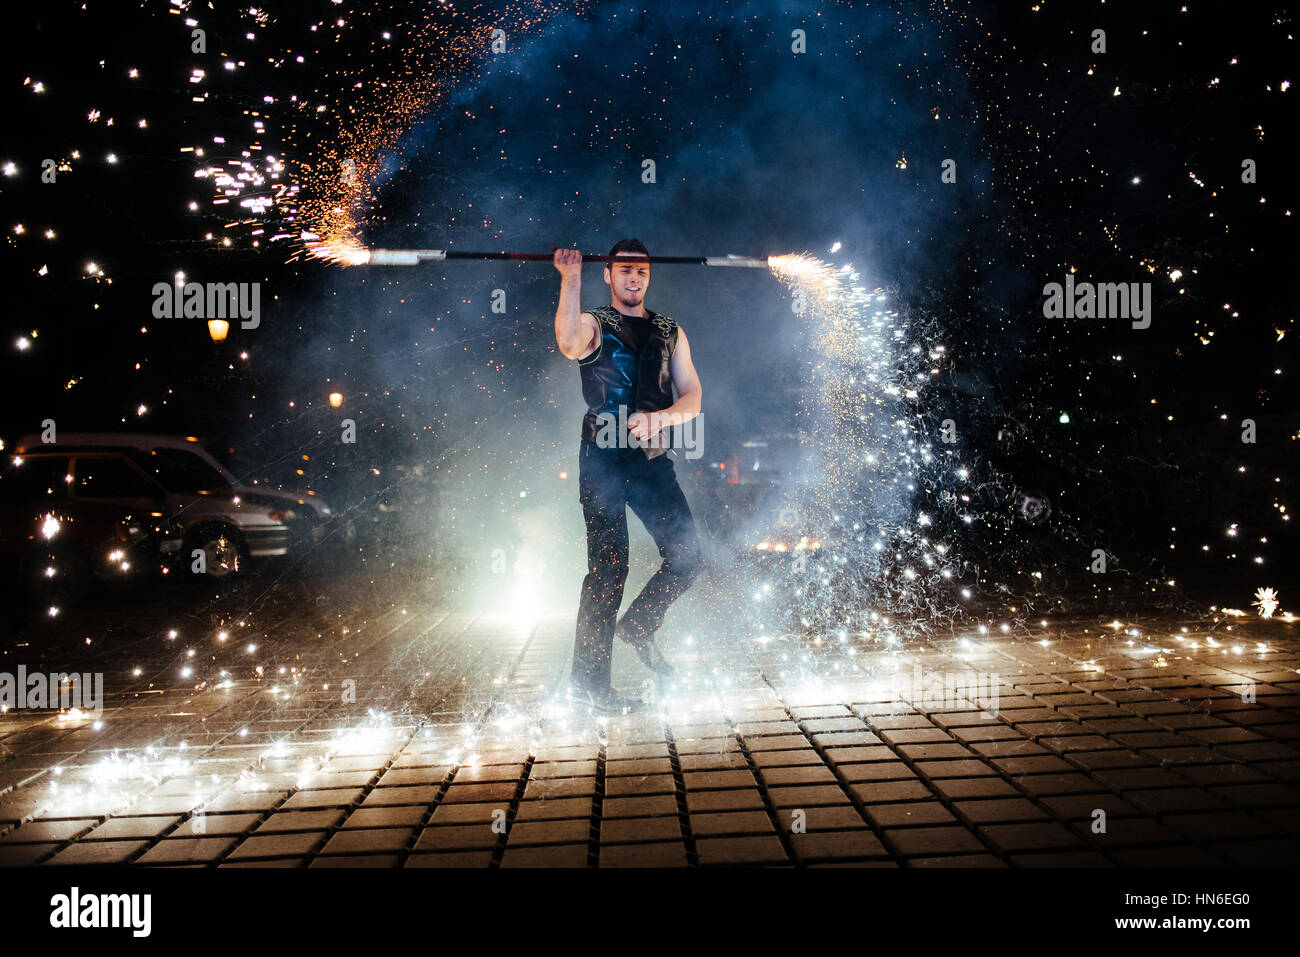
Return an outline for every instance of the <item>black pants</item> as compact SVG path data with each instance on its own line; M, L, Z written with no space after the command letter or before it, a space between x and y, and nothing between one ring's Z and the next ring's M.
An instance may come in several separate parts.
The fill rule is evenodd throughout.
M579 454L580 496L587 531L588 571L583 583L576 629L572 680L598 690L610 686L611 662L617 617L629 568L629 545L626 508L630 506L654 540L664 561L629 607L622 622L622 629L638 647L652 640L670 606L702 571L703 557L690 509L678 484L669 453L648 460L640 449L601 448L584 440Z

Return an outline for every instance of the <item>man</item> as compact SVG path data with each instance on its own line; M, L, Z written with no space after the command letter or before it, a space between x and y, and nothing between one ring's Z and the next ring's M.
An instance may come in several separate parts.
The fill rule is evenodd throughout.
M643 702L620 695L611 685L611 661L615 634L633 646L642 662L660 676L671 677L673 670L653 641L669 605L686 590L702 568L702 553L688 504L677 482L662 430L688 421L700 413L702 390L685 332L670 318L650 311L643 305L650 278L649 253L638 239L624 239L614 245L602 274L611 296L610 305L580 312L582 254L576 249L556 249L553 261L562 278L555 324L557 344L562 355L578 361L587 412L583 421L579 460L579 490L587 531L588 573L584 579L577 621L572 679L575 693L601 714L619 714L639 708ZM629 505L652 536L664 561L619 622L617 617L628 572L628 533L626 510Z

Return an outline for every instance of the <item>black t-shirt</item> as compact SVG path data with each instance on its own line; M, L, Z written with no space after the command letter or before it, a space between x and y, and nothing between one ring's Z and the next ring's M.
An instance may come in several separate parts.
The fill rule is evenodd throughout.
M621 327L620 332L625 341L637 352L642 351L650 335L650 317L632 316L621 314Z

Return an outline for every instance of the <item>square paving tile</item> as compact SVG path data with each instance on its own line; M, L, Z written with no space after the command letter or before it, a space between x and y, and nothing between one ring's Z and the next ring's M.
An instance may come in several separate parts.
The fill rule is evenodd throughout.
M59 843L34 843L30 844L20 844L0 845L0 867L23 867L35 864L40 860L46 857L59 847Z
M970 800L957 802L955 807L959 815L966 820L976 825L1022 821L1045 820L1050 818L1047 812L1027 799L1017 797L1013 798L982 800Z
M407 844L415 829L409 828L363 828L343 829L336 831L321 850L321 855L348 854L371 852L396 852L402 850Z
M677 787L672 774L625 776L605 779L605 797L619 797L633 795L674 794ZM699 772L701 784L696 786L702 787L707 786L702 782L715 775L745 775L752 779L748 772L721 771ZM689 788L691 779L697 776L694 774L685 776ZM737 783L729 786L739 786Z
M1065 868L1094 867L1102 868L1115 866L1100 853L1089 851L1058 851L1052 852L1014 854L1010 856L1009 862L1012 867Z
M1005 758L992 758L990 762L1004 774L1011 775L1018 775L1062 773L1074 770L1074 766L1060 758L1049 756L1033 756L1029 757Z
M393 807L363 808L354 811L345 818L342 825L345 828L368 827L414 827L422 822L426 809L418 806L397 806Z
M853 784L850 789L855 797L864 804L889 803L907 801L935 800L935 796L928 787L919 781L876 781Z
M331 827L342 819L345 813L341 808L315 811L287 811L274 813L257 827L255 833L260 834L289 831L321 831Z
M526 785L524 796L524 800L551 799L569 797L592 797L595 793L595 776L587 777L556 778L550 779L529 779ZM626 778L617 778L611 780L626 781ZM630 785L623 786L630 790Z
M1009 865L992 855L972 853L951 856L915 858L908 861L908 867L925 868L1004 868Z
M192 837L205 837L243 835L250 831L261 820L262 815L253 813L217 814L200 814L196 813L167 835L169 839Z
M838 764L836 770L844 779L850 782L893 781L915 779L917 775L902 761L888 761L865 764Z
M735 789L719 791L686 791L687 808L689 812L761 810L764 806L760 793L755 789Z
M451 825L426 827L420 834L414 848L415 852L491 849L499 843L500 836L487 823L475 825Z
M679 755L679 763L683 772L695 771L731 769L744 769L748 767L744 754L737 750L719 754L711 751L703 753L683 753ZM798 752L753 752L757 761L759 754L778 755L800 753Z
M940 779L932 782L931 786L936 791L952 799L963 798L1005 797L1017 796L1019 793L1009 782L997 777Z
M963 826L932 826L889 829L885 830L885 845L898 848L899 852L909 857L931 857L977 851L987 852L986 845Z
M524 821L575 818L590 818L593 800L587 797L578 798L554 798L538 800L525 799L520 804L515 817L516 822Z
M111 818L82 837L81 840L149 839L157 836L181 819L176 816L164 817L127 817Z
M400 858L395 854L368 854L364 855L347 856L341 855L316 857L309 865L310 868L393 868L398 866Z
M68 846L56 854L46 863L55 866L78 865L121 864L149 845L146 840L130 841L80 842Z
M324 838L324 831L318 832L296 832L255 835L247 838L230 853L230 859L235 860L257 857L304 857Z
M692 834L697 838L775 833L772 824L766 812L758 811L739 811L732 812L692 814L689 818Z
M844 790L837 785L809 785L805 786L785 786L771 787L767 789L768 798L775 808L811 807L822 805L832 805L843 804L847 800Z
M449 769L444 767L433 767L429 768L415 768L391 769L382 775L379 779L376 786L381 788L410 785L436 785L441 783ZM462 777L458 772L457 781Z
M89 828L96 827L99 819L78 819L43 821L38 820L25 823L0 837L0 844L61 842L72 838ZM124 837L141 835L120 835Z
M790 859L776 836L748 836L742 837L710 838L696 841L696 845L700 863L705 866L746 865L786 863Z
M501 820L509 811L509 803L485 803L481 804L443 804L435 808L429 823L435 826L463 824L472 824L488 825L494 820ZM419 812L423 813L423 809L416 808Z
M861 829L870 827L856 808L846 805L834 805L799 809L802 815L799 819L803 827L809 832L828 830ZM792 830L795 821L794 812L790 809L783 809L780 814L781 825L788 830Z
M844 832L819 832L792 835L790 839L797 859L802 862L806 862L851 858L868 858L889 856L878 838L869 829Z
M555 821L515 822L509 831L507 849L533 844L574 844L587 841L589 836L590 822L586 820L559 820Z
M213 813L244 811L267 811L278 805L288 795L288 791L260 791L256 792L228 792L202 804L206 813Z
M1062 825L1055 822L1002 824L980 827L980 832L984 835L998 848L1009 853L1017 851L1065 849L1076 847L1080 844L1079 838Z
M764 784L768 786L792 784L835 784L836 778L832 771L823 765L808 765L802 766L762 768L759 772Z
M443 804L492 802L507 804L513 800L518 790L518 785L516 781L480 783L464 783L454 779L442 799ZM430 803L436 794L436 789L428 788L416 789L421 792L428 792L428 796L422 800L383 801L387 804L402 803ZM399 788L394 790L407 790Z
M515 764L462 766L457 769L452 786L470 783L509 783L513 785L521 779L524 769L524 764ZM441 778L434 780L435 784Z
M875 804L867 806L866 813L869 819L879 828L947 824L956 822L954 816L935 800L930 802L912 802L900 804Z
M833 764L844 765L867 762L878 762L882 761L901 764L895 752L891 749L882 745L875 746L830 747L826 749L826 755Z
M663 842L661 843L613 845L603 845L600 852L599 866L603 868L674 868L687 866L687 859L684 846L680 843Z
M1013 784L1035 795L1056 795L1105 792L1107 789L1104 782L1081 773L1034 775L1013 778Z
M812 747L804 749L795 749L787 751L769 751L753 752L754 764L761 769L772 769L786 767L809 766L823 766L822 758Z
M605 773L607 777L662 775L672 773L672 764L670 759L666 757L660 758L632 759L613 761L607 761L605 765ZM587 774L592 775L596 774L596 762L582 762L584 766L590 763L590 770Z
M579 868L588 866L588 849L586 843L578 844L512 848L507 847L501 866L506 867Z
M682 834L680 821L677 817L666 817L603 819L600 825L600 840L602 845L623 843L680 840ZM602 849L602 865L604 852Z
M220 860L237 842L239 838L231 836L217 837L189 838L169 838L161 840L137 859L137 863L144 864L175 865L198 863L205 864Z
M1107 818L1139 817L1142 812L1127 802L1113 795L1105 794L1093 794L1091 795L1069 795L1045 797L1041 799L1042 805L1052 812L1068 820L1093 820L1097 810L1104 811Z
M490 866L493 856L493 851L460 851L440 853L413 853L407 858L405 866L416 868L486 868Z

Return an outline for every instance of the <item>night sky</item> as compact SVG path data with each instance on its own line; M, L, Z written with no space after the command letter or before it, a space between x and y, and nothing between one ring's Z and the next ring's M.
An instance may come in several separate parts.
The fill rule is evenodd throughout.
M447 262L410 269L334 265L311 255L302 233L362 247L548 252L558 244L600 253L630 235L659 255L809 255L856 269L866 290L882 288L901 333L887 345L896 373L922 377L892 408L908 437L881 450L907 456L911 474L886 503L841 492L867 525L918 526L949 543L954 578L901 586L934 593L900 608L943 608L963 581L987 604L1038 610L1134 603L1205 612L1214 604L1246 608L1263 585L1294 603L1297 405L1293 25L1282 4L1044 3L279 3L49 2L14 11L2 83L6 135L0 143L6 290L0 434L7 449L50 417L61 431L117 429L203 436L243 476L314 489L338 503L361 502L371 486L421 469L436 489L443 561L473 568L501 541L578 568L582 530L574 478L581 406L577 368L556 351L552 327L559 277L549 265ZM766 271L656 265L646 303L686 328L705 390L706 456L677 468L693 497L717 478L708 470L754 436L816 431L824 382L815 321L792 312L790 291ZM185 281L261 283L261 325L214 344L200 319L153 319L153 284ZM1073 273L1076 282L1152 283L1151 327L1135 330L1126 318L1045 319L1043 286ZM584 270L584 308L609 301L597 267ZM1109 575L1089 574L1093 548L1113 556ZM357 445L339 445L339 422L356 419ZM194 28L206 30L206 53L191 52ZM1243 419L1255 420L1257 442L1242 443ZM55 160L55 183L41 182L43 160ZM655 183L641 181L645 158L655 160ZM939 440L950 418L958 441Z

